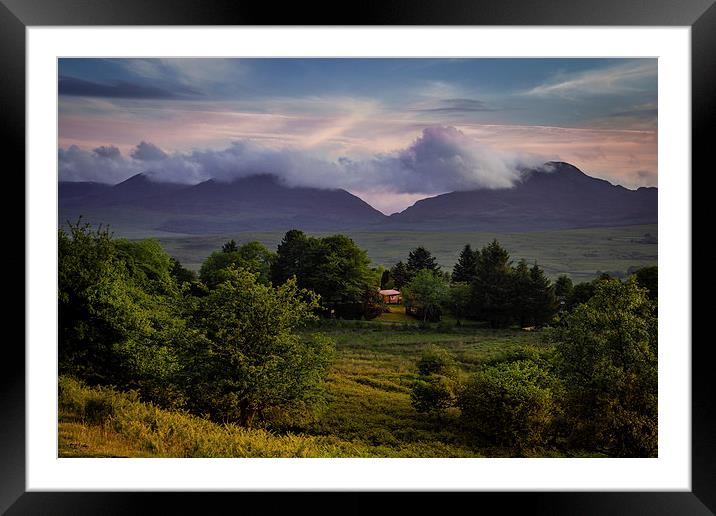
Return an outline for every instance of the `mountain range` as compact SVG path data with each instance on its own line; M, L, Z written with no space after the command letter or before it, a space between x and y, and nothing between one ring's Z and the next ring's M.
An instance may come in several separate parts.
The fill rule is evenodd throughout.
M508 232L657 223L657 188L651 187L632 190L587 175L572 165L561 162L550 162L541 167L522 171L522 175L512 188L457 191L423 199L399 213L387 216L346 190L288 186L271 174L259 174L226 183L211 179L195 185L153 182L147 174L138 174L117 185L88 182L59 182L59 223L76 220L79 216L93 224L109 224L117 233L156 233L213 234L247 231L270 231L297 228L311 231L380 230L442 231L451 230Z

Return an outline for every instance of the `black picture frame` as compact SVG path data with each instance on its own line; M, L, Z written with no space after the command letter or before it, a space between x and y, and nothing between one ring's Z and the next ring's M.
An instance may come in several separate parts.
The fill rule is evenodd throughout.
M370 1L352 5L334 3L332 8L318 4L288 3L279 7L268 3L225 0L165 0L148 2L136 0L0 0L0 115L4 127L9 128L4 143L18 157L12 173L14 192L25 192L24 181L25 116L25 29L29 26L140 25L451 25L691 26L692 47L692 169L704 174L711 169L709 128L713 125L716 104L713 86L716 80L716 7L713 0L553 0L541 3L513 0ZM235 510L270 503L270 512L292 511L303 505L313 512L348 513L374 512L385 506L382 494L352 492L306 501L307 493L189 493L63 492L25 492L25 352L20 343L24 330L19 337L5 339L3 356L0 362L0 511L9 514L139 514L151 511L154 503L162 504L162 512L206 513L227 503ZM692 346L692 492L558 492L450 493L450 502L443 509L461 510L462 505L484 511L495 503L501 512L523 511L529 514L611 514L690 515L713 514L716 509L716 424L710 355L711 339L673 342L661 345ZM401 513L427 507L426 492L400 495ZM692 206L692 237L708 217ZM692 253L692 271L704 270L706 256ZM12 252L24 255L24 233ZM706 308L693 302L692 322L699 320L695 313ZM10 267L19 269L20 255L10 260ZM25 292L24 284L14 292ZM706 290L706 282L696 290Z

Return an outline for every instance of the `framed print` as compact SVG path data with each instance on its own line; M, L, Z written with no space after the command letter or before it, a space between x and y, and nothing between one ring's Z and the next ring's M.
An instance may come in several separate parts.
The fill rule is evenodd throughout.
M188 511L192 504L176 491L199 491L198 502L269 499L288 510L309 491L342 493L335 502L360 513L379 503L378 491L409 491L417 508L425 490L544 513L709 514L716 509L709 348L692 337L693 286L692 225L703 220L692 202L692 169L707 169L706 127L712 125L716 9L709 0L644 7L636 2L558 2L536 10L527 3L452 2L440 7L397 2L366 6L348 21L294 8L278 12L223 2L92 3L2 1L3 118L10 130L8 148L21 149L25 202L25 349L4 362L0 507L9 514L134 512L152 498ZM81 225L107 222L114 233Z

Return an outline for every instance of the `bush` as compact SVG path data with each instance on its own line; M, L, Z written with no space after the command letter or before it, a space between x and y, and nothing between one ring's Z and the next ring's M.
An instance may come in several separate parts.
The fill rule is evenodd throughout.
M455 362L453 358L446 349L434 345L429 347L425 350L416 364L419 375L442 374L455 369Z
M448 408L454 406L456 397L455 393L456 389L456 384L454 380L446 376L434 374L420 378L414 383L410 393L411 404L417 412L435 415L439 421Z
M468 428L474 429L487 438L499 445L514 447L519 450L544 444L557 411L554 392L555 382L553 378L531 361L514 361L487 367L471 376L459 397L458 404L461 410L461 418Z

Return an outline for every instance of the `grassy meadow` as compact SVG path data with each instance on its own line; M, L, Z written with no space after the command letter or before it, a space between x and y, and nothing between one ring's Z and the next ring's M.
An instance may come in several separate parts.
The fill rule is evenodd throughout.
M561 274L567 274L574 282L589 281L597 276L597 271L624 273L630 268L657 264L657 245L658 225L645 225L590 228L502 234L483 232L414 232L408 231L354 232L348 231L344 232L362 248L366 250L374 265L381 264L389 268L400 260L405 260L409 249L422 245L430 250L444 269L450 271L455 263L463 246L469 243L474 248L481 248L495 238L507 249L515 262L522 258L532 263L536 260L549 277L555 278ZM196 236L192 235L172 236L165 234L156 236L168 253L176 258L187 268L198 270L204 259L230 238L242 243L256 239L271 249L275 249L285 232L248 232L235 234ZM319 236L324 236L329 233L310 233ZM145 238L153 235L136 235Z
M415 323L391 322L390 313L374 321L322 323L321 327L303 331L310 332L318 330L336 340L336 350L326 381L326 402L314 415L290 426L274 425L271 431L261 428L246 429L232 424L223 425L183 413L162 410L106 388L91 390L65 378L60 384L59 455L63 457L454 457L514 456L514 451L479 442L467 432L461 432L456 412L450 412L440 421L417 413L411 406L409 392L416 375L415 362L431 343L447 349L465 374L475 370L482 364L497 362L522 349L542 346L539 333L516 330L492 330L469 326L457 326L449 321L422 330ZM534 456L555 456L558 452L548 449L534 449L525 453Z

